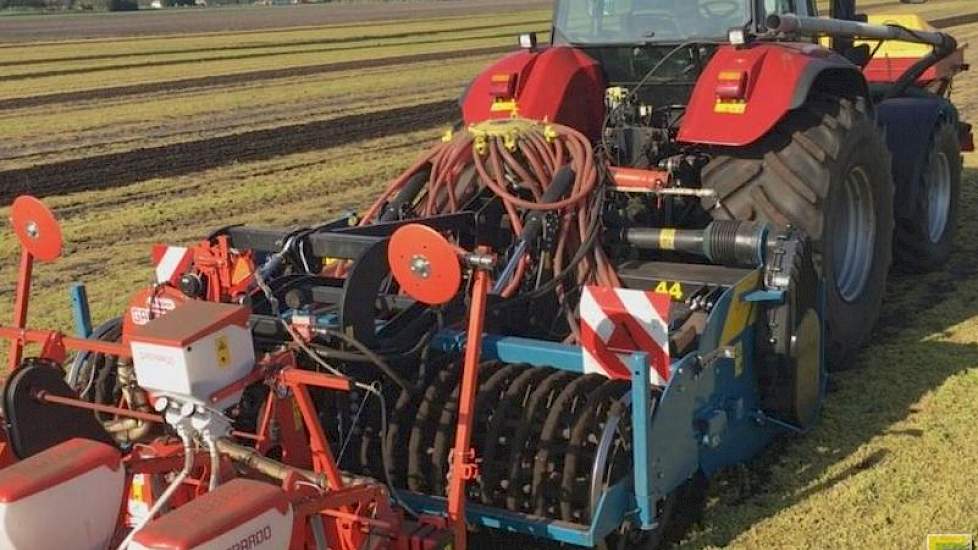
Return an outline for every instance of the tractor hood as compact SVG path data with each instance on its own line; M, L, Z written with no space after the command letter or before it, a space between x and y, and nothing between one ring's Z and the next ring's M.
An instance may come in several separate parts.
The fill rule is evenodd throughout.
M606 85L600 65L581 50L566 45L532 50L522 50L504 57L476 77L461 99L464 123L473 124L487 120L519 117L536 120L546 120L574 128L592 139L598 139L604 115L604 92Z

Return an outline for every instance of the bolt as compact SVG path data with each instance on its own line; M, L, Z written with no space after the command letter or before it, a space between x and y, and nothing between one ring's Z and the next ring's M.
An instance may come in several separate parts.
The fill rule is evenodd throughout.
M415 275L423 279L429 278L431 273L431 265L429 260L425 256L419 255L414 255L410 261L410 271Z
M33 239L37 238L39 234L39 228L36 222L30 220L26 227L26 232L29 237Z

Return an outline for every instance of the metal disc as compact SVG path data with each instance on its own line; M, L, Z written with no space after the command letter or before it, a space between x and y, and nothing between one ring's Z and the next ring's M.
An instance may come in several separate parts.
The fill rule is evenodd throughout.
M62 234L60 226L53 214L42 202L33 196L23 195L15 200L12 206L10 219L14 230L22 246L35 258L41 261L50 262L60 257L62 250Z
M408 295L421 302L431 305L439 305L449 302L457 293L461 283L461 266L455 249L444 236L430 227L418 224L412 224L399 228L391 237L388 249L388 260L393 274L397 282Z

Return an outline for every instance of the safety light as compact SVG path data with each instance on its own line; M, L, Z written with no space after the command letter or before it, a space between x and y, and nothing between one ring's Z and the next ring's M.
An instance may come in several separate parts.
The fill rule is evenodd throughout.
M519 44L522 49L529 50L531 51L536 49L538 41L537 40L537 34L534 32L527 33L523 33L519 35Z
M515 96L516 88L517 74L513 73L497 73L490 76L490 94L493 98L500 99L511 99Z
M716 94L717 98L724 100L740 100L745 99L747 90L747 72L743 71L721 71L717 77Z
M728 31L728 39L731 44L736 45L742 45L747 42L747 38L745 30L741 28L733 28Z

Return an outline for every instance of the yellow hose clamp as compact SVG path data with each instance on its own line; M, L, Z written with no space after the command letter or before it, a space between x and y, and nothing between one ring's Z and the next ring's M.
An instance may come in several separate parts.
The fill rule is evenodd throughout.
M483 156L487 154L488 148L486 139L486 135L476 135L474 139L473 146L474 149L478 155Z
M512 118L508 119L496 119L488 120L468 126L468 130L474 137L474 149L481 155L486 154L488 139L501 139L506 150L513 151L517 149L520 137L529 133L538 127L539 123L531 120L519 118Z
M508 150L512 152L516 150L518 142L518 135L514 133L508 133L503 136L504 147Z
M558 134L556 130L552 126L548 124L543 128L543 134L548 143L552 143L556 141Z

